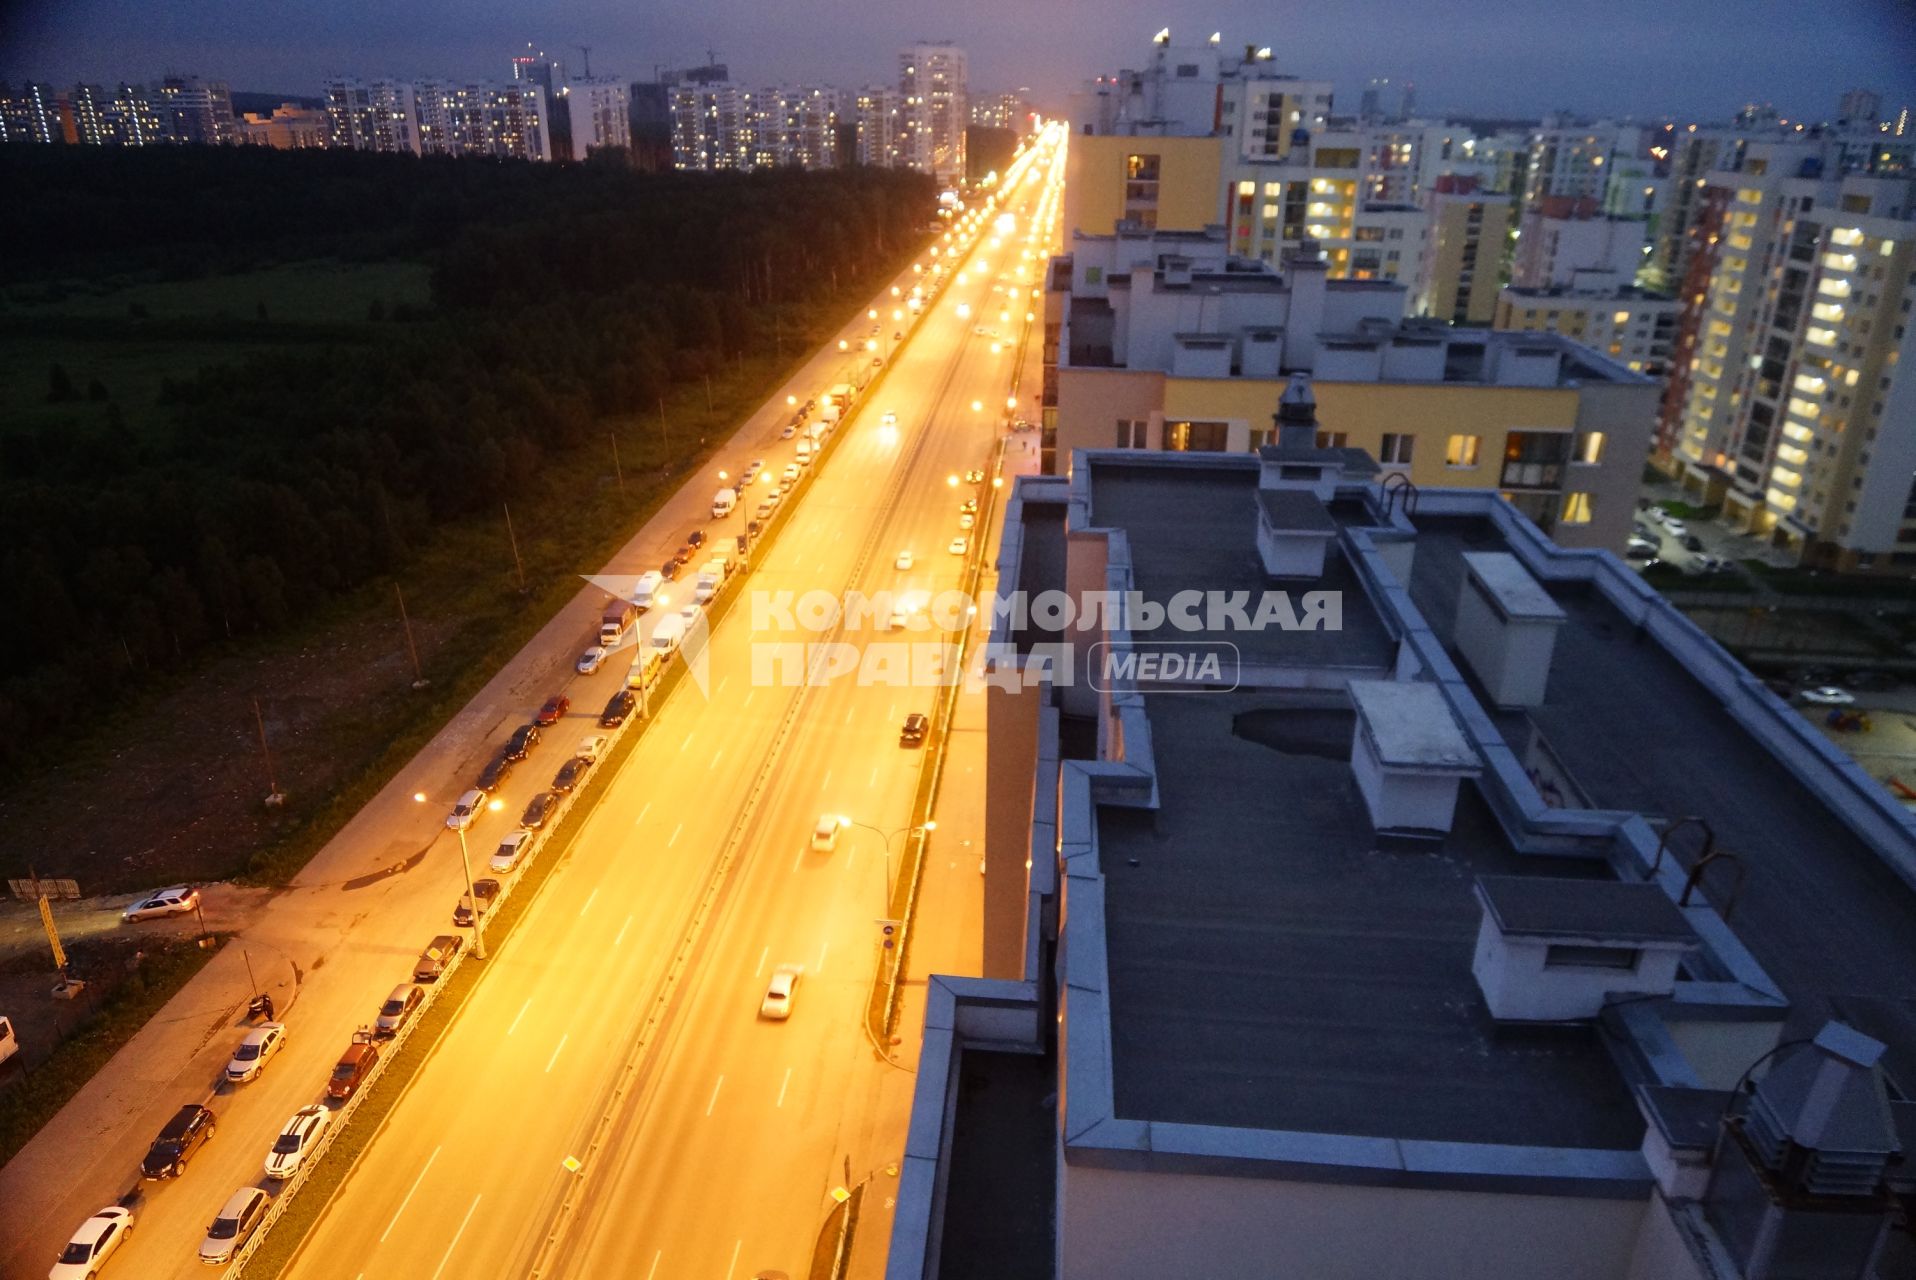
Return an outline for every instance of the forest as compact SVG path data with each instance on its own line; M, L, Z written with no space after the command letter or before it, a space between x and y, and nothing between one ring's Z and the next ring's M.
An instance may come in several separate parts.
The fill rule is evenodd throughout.
M818 302L892 262L923 232L936 194L928 178L884 170L641 175L614 164L558 166L251 148L108 149L16 146L0 149L0 242L34 248L0 263L0 285L127 279L189 280L326 256L348 262L417 261L431 267L430 305L301 332L302 341L274 347L265 306L238 321L263 339L243 361L186 370L159 388L160 430L133 430L111 394L48 369L46 397L73 407L55 421L0 425L0 610L13 624L0 631L0 762L26 758L36 738L81 718L155 672L180 672L227 638L292 629L341 592L404 567L442 523L493 510L543 461L602 439L603 422L651 412L675 384L694 383L736 353L770 348L781 307ZM103 331L165 327L138 309L97 323ZM19 334L32 320L0 310L0 334Z

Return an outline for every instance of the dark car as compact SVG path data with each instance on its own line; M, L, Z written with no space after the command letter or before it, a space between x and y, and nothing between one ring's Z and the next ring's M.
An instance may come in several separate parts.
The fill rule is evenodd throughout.
M439 935L432 940L416 962L413 979L416 983L433 982L439 978L463 946L463 938L458 935Z
M563 695L554 695L546 700L535 717L534 723L541 726L549 726L557 723L569 710L569 698Z
M928 718L925 714L913 712L906 717L901 730L900 746L918 746L924 742L928 728Z
M760 520L753 519L748 522L747 529L747 537L751 539L755 539L760 535L762 528L762 524Z
M660 570L661 577L666 580L673 580L677 578L684 564L684 559L680 556L675 555L663 563Z
M564 793L574 790L584 778L592 762L584 757L574 757L566 762L556 774L552 783L552 789L557 792Z
M543 791L532 798L522 816L520 825L529 830L538 830L548 821L557 808L559 800L558 793L551 791Z
M179 1176L192 1155L213 1135L216 1123L215 1113L201 1104L186 1104L170 1119L151 1146L141 1165L141 1176L149 1181Z
M379 1048L373 1041L373 1032L364 1030L354 1033L353 1039L336 1064L328 1080L327 1095L332 1101L343 1102L351 1098L379 1060Z
M707 539L707 535L701 530L695 530L687 537L687 545L695 550L703 546Z
M1682 545L1687 549L1693 552L1703 552L1705 543L1695 534L1687 534L1681 540Z
M516 761L524 759L540 739L542 731L537 724L526 724L516 731L502 750L502 758Z
M629 689L621 689L609 699L598 721L600 728L618 728L630 715L637 706L637 695Z
M453 914L455 926L468 927L473 923L473 899L477 898L479 914L484 915L490 908L492 902L499 894L500 886L498 880L487 878L475 881L472 887L473 891L471 896L462 894Z
M508 754L502 754L487 765L474 785L480 790L490 793L498 790L505 781L517 763L517 758Z

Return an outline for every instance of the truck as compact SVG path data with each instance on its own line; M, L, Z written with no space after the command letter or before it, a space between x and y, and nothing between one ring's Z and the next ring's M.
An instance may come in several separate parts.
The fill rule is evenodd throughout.
M656 601L664 580L662 574L655 570L642 574L635 585L632 598L634 606L639 613L647 611Z
M850 403L855 394L855 388L849 383L840 383L832 386L827 393L828 402L842 412Z
M623 642L627 633L636 622L638 617L637 607L629 601L615 599L608 602L603 610L599 635L599 644L606 649L614 648Z
M683 617L675 614L665 617L660 621L648 640L647 651L656 655L661 662L671 657L677 650L685 634L686 624Z
M737 496L736 491L729 487L719 489L715 495L712 505L712 515L714 519L721 519L731 514L736 508Z

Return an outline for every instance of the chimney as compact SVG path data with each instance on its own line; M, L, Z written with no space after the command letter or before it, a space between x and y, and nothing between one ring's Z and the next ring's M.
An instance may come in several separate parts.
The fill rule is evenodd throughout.
M1286 258L1286 271L1290 292L1288 313L1285 323L1286 341L1285 366L1308 371L1314 368L1318 340L1325 323L1328 265L1317 240L1306 238Z
M1892 1221L1894 1202L1888 1186L1892 1168L1906 1159L1893 1110L1909 1104L1890 1101L1881 1066L1884 1044L1838 1021L1827 1022L1811 1043L1782 1051L1770 1072L1753 1088L1745 1111L1728 1119L1704 1202L1705 1213L1748 1280L1856 1280L1874 1274Z
M1316 448L1318 427L1315 400L1308 374L1300 372L1292 375L1280 398L1278 408L1273 417L1278 448L1286 450Z
M1351 750L1351 767L1374 828L1381 833L1440 838L1451 830L1459 782L1481 775L1481 761L1453 717L1441 690L1435 684L1413 681L1352 681L1347 688L1358 713Z
M1466 552L1452 639L1496 707L1504 709L1539 706L1544 700L1556 632L1567 616L1514 555L1507 552Z

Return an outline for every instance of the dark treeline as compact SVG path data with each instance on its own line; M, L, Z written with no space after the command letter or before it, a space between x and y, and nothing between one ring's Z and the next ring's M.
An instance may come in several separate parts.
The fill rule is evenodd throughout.
M652 411L674 383L698 379L735 353L771 344L772 306L816 301L888 264L926 223L934 192L927 178L876 170L724 176L640 175L609 165L558 167L240 148L115 149L0 148L0 236L35 253L14 258L9 275L147 270L165 274L313 256L405 257L433 263L433 311L410 324L368 324L362 340L288 348L168 381L164 431L129 432L112 403L79 405L59 428L0 427L0 654L0 759L22 756L36 735L78 718L148 672L181 668L222 638L289 627L334 595L403 565L439 522L492 510L546 458L603 438L602 416Z

